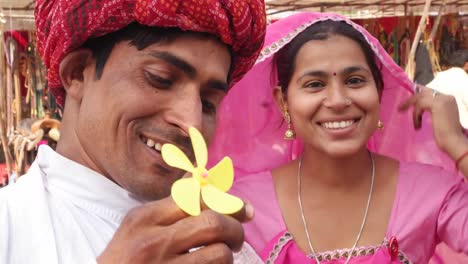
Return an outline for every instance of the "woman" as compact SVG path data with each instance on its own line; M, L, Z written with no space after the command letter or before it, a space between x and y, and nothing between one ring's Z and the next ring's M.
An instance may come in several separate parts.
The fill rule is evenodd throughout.
M224 133L218 133L210 152L214 160L226 152L233 158L238 179L234 187L234 192L252 203L256 209L256 219L245 226L247 240L267 263L427 263L434 252L435 247L441 240L458 252L468 253L468 187L461 178L439 168L408 162L416 160L445 165L454 163L437 149L430 130L425 127L415 134L412 129L412 117L410 113L398 111L399 104L407 100L401 108L415 107L415 126L420 127L422 110L435 109L427 99L436 100L441 96L426 89L412 97L412 84L373 37L361 27L335 14L302 13L275 23L269 27L265 47L253 70L233 89L223 103L220 113L223 117L218 128ZM457 144L450 139L446 151L458 155L466 152L468 145L464 139ZM293 140L289 142L282 140L281 134L286 130L285 137ZM229 127L237 127L232 133L227 132Z

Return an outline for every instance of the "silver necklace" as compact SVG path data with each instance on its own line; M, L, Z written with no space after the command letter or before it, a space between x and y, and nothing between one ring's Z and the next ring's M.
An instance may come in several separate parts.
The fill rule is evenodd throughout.
M362 221L358 235L345 263L346 264L350 261L352 255L359 241L367 219L369 209L372 196L374 183L375 173L375 164L374 157L370 151L369 154L372 165L372 169L370 189L364 216ZM298 166L298 176L297 174L298 182L298 201L300 209L301 215L302 220L309 248L313 255L317 263L320 264L318 257L312 245L310 235L308 231L308 227L303 208L301 194L301 171L302 165L303 155L302 153Z

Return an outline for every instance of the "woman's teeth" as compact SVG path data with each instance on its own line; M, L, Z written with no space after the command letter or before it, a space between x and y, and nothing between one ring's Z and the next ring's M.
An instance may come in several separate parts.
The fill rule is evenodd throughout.
M322 126L328 129L343 129L348 127L354 124L356 122L353 120L345 120L347 121L343 121L325 122L321 123Z
M162 147L162 144L157 142L155 142L151 139L147 139L146 141L146 145L151 148L155 148L154 149L160 152Z

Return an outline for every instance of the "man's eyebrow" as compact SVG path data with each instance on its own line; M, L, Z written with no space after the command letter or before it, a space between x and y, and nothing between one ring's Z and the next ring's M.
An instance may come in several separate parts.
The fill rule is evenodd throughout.
M162 60L170 64L184 72L192 78L196 76L197 75L197 71L194 67L184 60L178 57L171 53L162 51L149 51L149 55Z
M160 59L170 64L186 73L191 78L193 78L197 75L197 71L194 67L184 60L171 53L162 51L150 51L149 54L153 57ZM217 80L211 80L207 82L207 87L225 92L227 92L229 88L229 84L225 81Z
M227 82L219 80L211 80L207 82L207 87L209 88L218 90L223 92L227 92L229 88L229 86Z

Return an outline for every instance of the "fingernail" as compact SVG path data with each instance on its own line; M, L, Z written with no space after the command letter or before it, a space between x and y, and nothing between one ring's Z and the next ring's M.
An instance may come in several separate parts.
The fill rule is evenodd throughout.
M254 216L255 210L253 206L249 203L246 203L245 206L246 217L249 219L252 219Z

